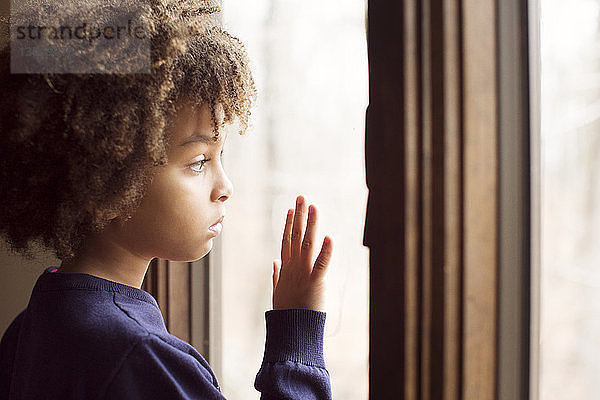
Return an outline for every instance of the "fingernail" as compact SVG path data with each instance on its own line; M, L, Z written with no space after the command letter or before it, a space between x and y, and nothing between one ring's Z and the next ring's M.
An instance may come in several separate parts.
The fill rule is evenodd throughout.
M302 205L304 201L304 200L302 196L299 196L297 199L297 205Z

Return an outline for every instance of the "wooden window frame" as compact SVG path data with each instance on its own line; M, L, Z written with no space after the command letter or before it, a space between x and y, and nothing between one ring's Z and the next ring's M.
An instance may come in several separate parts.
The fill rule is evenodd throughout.
M530 37L529 3L512 0L430 0L370 1L368 5L368 40L370 95L366 126L366 162L369 196L363 244L370 248L370 398L423 399L527 399L534 390L530 373L530 340L536 333L530 310L537 291L529 279L539 257L538 208L535 174L539 173L539 157L534 153L539 129L530 109L530 89L537 89L535 79L530 79Z

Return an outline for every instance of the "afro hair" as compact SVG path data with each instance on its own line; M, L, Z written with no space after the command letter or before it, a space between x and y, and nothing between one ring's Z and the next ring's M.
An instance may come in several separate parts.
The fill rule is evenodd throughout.
M240 135L245 133L256 92L245 48L239 40L222 29L213 17L221 11L218 5L205 1L152 0L145 2L131 1L113 2L119 13L137 15L148 27L151 57L150 73L11 73L11 50L8 42L0 47L0 130L0 144L3 154L0 160L0 232L13 252L32 259L31 245L36 242L49 249L61 260L74 258L90 234L101 231L114 217L124 221L131 218L152 179L154 167L167 164L168 128L182 101L209 105L216 138L220 134L215 109L222 108L224 117L222 124L240 120ZM43 8L38 0L35 13L51 12L54 21L62 15L77 18L84 7L61 5L60 9ZM114 58L118 50L94 48L97 60Z

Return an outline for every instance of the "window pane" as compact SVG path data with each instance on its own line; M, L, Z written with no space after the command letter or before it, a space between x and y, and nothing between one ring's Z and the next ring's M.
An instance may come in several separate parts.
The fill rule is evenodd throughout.
M367 196L364 168L364 117L368 99L368 80L364 1L284 0L259 1L223 0L223 21L225 28L244 42L247 47L259 93L258 103L252 117L252 126L245 136L230 134L225 147L225 167L234 185L234 193L228 204L222 239L223 247L222 385L225 396L238 399L259 398L253 382L261 362L265 339L264 312L272 308L272 260L280 256L281 237L287 209L294 207L296 195L301 194L319 209L316 257L325 234L333 238L334 252L328 274L327 321L325 333L325 357L331 380L334 398L367 399L368 363L368 249L362 245Z
M600 226L600 213L598 207L600 200L600 0L541 0L542 112L542 209L541 342L541 362L540 391L542 400L586 399L600 399Z

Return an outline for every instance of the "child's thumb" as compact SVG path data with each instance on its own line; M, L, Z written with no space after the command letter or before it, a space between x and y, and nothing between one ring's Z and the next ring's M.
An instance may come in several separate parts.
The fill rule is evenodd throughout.
M279 259L275 259L273 262L273 291L276 287L278 282L281 262Z

